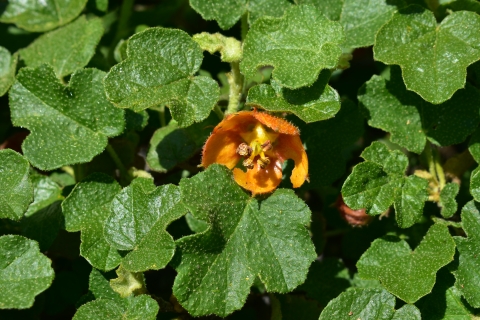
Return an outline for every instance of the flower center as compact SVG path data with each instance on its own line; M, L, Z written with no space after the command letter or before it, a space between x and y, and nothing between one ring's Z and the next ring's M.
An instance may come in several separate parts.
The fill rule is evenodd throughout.
M273 148L272 144L278 136L278 134L268 132L262 124L257 123L251 132L241 134L242 138L249 143L241 143L236 150L237 154L238 154L244 157L243 165L248 169L253 169L255 162L255 158L257 158L256 162L262 170L270 163L270 159L264 154L269 151Z

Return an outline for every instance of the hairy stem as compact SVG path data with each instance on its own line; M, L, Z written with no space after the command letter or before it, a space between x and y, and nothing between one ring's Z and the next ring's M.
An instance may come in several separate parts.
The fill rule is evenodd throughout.
M133 179L132 178L123 164L120 159L118 155L114 149L109 143L106 148L107 151L119 170L120 171L121 179L125 180L127 183L131 181Z
M242 94L243 86L243 77L240 71L239 66L239 62L232 62L231 65L232 70L227 76L230 88L229 93L229 103L227 109L226 114L234 113L238 111Z
M216 104L213 110L220 120L221 122L224 118L224 114L219 105L217 104Z

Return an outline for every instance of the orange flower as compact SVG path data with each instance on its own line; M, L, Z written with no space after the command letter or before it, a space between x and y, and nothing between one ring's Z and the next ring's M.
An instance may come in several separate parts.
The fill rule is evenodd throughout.
M294 188L300 187L308 177L308 159L299 136L300 132L297 128L285 120L271 115L255 111L243 111L229 115L214 128L213 132L206 142L203 149L202 166L206 168L213 163L222 164L233 170L234 179L242 187L252 192L253 195L271 192L280 184L282 176L282 165L285 160L294 159L295 165L290 179Z

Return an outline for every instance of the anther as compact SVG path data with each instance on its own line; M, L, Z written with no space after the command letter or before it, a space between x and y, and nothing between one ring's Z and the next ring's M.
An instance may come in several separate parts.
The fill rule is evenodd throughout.
M243 161L243 166L249 169L253 169L254 168L254 164L252 159L248 158Z
M263 153L264 152L266 152L272 149L272 145L270 140L268 140L261 145Z
M261 169L265 169L268 164L270 163L270 159L267 157L263 157L265 158L261 158L257 160L257 164L259 165Z
M253 151L252 148L245 143L242 143L237 147L236 152L236 153L240 155L240 156L249 157Z

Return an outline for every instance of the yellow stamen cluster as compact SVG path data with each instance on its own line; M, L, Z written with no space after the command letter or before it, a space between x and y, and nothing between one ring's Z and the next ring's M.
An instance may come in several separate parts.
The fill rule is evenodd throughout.
M256 161L257 165L262 169L266 168L270 162L270 159L264 154L273 148L272 144L271 139L276 139L276 134L272 134L267 132L263 126L259 123L250 133L243 138L247 141L250 141L250 144L245 143L241 143L236 149L236 153L245 158L242 165L248 169L253 169L255 162L255 158L259 157Z

